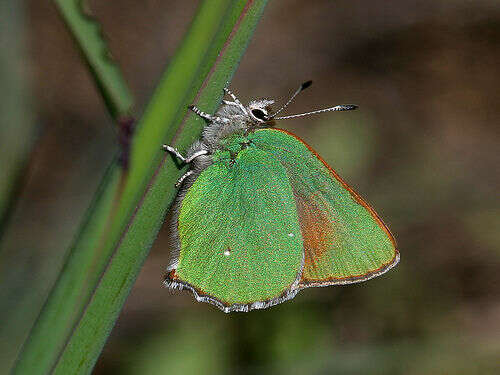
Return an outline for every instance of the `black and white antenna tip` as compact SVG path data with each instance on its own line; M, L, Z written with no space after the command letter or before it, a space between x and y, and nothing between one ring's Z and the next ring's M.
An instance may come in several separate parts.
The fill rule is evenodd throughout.
M307 81L303 83L302 82L301 89L302 90L303 90L311 86L312 84L312 80L308 80L310 81Z
M347 105L339 105L337 110L340 111L354 110L358 108L358 106L356 105L351 104Z

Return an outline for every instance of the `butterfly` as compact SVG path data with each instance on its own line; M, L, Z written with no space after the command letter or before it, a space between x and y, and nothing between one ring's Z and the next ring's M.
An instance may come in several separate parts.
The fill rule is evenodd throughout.
M193 106L188 107L207 122L200 139L191 146L184 157L173 147L164 144L162 148L190 168L177 182L178 192L172 207L171 223L173 244L172 257L164 281L165 286L175 289L186 289L192 292L197 301L210 303L227 312L267 308L293 298L301 290L307 288L358 283L383 274L396 265L400 258L395 241L389 230L372 208L308 145L296 135L275 127L275 121L329 111L342 111L356 109L355 105L340 105L316 111L281 117L276 117L299 93L310 85L310 81L302 84L278 111L272 112L273 100L253 100L245 107L230 90L225 88L224 93L233 99L224 101L213 116Z

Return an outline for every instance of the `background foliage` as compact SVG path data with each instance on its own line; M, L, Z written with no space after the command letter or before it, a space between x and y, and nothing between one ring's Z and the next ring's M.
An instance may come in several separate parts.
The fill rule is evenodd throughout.
M279 124L304 138L375 207L396 235L402 255L401 264L387 275L360 285L304 291L291 302L267 310L246 314L226 315L205 304L195 304L189 294L168 292L160 287L163 270L168 260L168 228L164 228L149 255L94 373L291 373L388 374L495 373L500 355L499 248L497 230L500 224L498 158L495 136L499 119L500 7L497 2L433 1L409 2L316 1L312 2L295 1L271 2L231 86L245 101L255 97L283 98L301 82L311 78L316 82L288 109L292 113L350 101L361 106L356 113L323 115ZM1 366L9 366L13 361L63 263L65 252L105 169L114 155L116 140L106 110L79 55L52 4L28 0L23 7L9 10L24 49L2 49L2 61L21 61L20 77L32 94L19 95L27 126L10 129L13 139L25 139L35 125L40 135L0 249L0 308L1 332ZM108 2L93 0L88 3L102 24L115 59L120 63L137 101L137 111L141 112L194 14L197 2L132 1ZM8 65L1 64L0 74L12 74Z

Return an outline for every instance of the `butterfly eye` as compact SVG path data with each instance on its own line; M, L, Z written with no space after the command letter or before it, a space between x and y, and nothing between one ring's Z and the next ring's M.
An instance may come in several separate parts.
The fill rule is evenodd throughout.
M258 109L253 109L252 111L252 115L256 118L260 120L266 121L264 120L268 119L266 118L267 114L262 110Z

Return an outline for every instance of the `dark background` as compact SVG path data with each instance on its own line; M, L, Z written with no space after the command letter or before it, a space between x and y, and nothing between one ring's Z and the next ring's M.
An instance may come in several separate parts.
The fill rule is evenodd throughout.
M500 2L492 0L360 1L271 1L231 85L244 102L256 97L286 98L301 82L311 79L315 82L286 112L295 113L343 103L359 104L358 112L324 114L281 122L278 126L294 132L311 144L344 178L372 204L394 233L401 252L401 263L385 275L360 285L303 290L294 300L263 311L225 315L211 305L196 303L189 293L171 292L161 287L162 274L169 258L166 229L160 233L95 369L95 374L267 374L495 374L500 368L500 248L497 235L500 229L498 132L500 116ZM117 147L112 122L70 36L50 1L7 1L1 6L3 27L11 33L1 35L2 152L8 156L9 144L21 142L34 149L16 203L4 232L0 252L0 373L10 367L59 271L67 249L96 188ZM103 26L111 49L137 97L136 113L140 114L195 12L197 1L92 1L88 4ZM12 102L13 92L22 100Z

